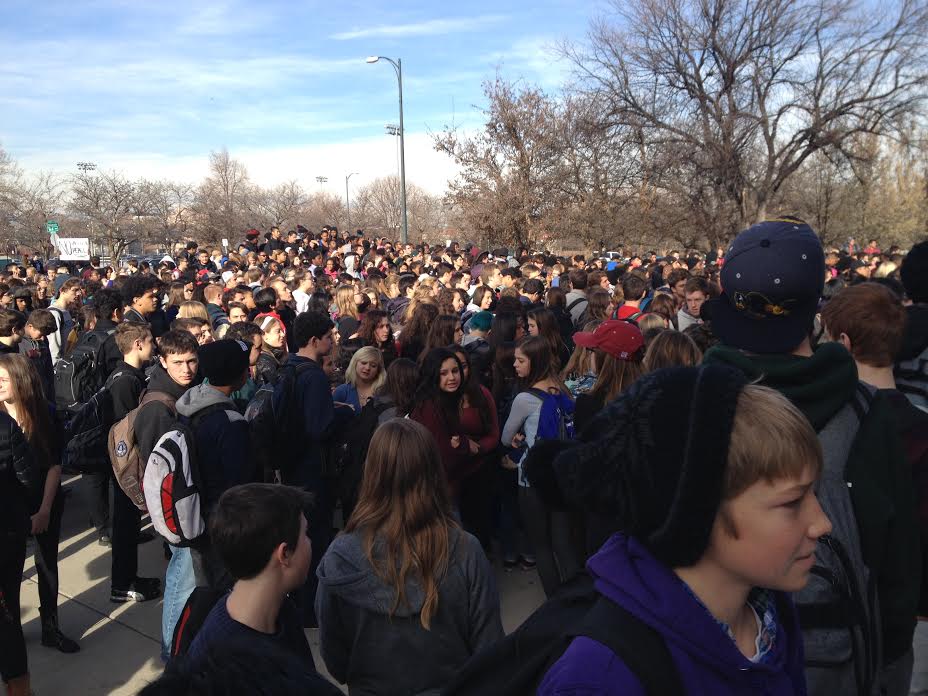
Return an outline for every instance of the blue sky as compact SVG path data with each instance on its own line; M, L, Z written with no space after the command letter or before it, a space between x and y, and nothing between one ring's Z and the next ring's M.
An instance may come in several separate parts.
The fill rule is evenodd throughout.
M396 171L396 139L384 134L384 124L398 122L396 79L389 63L365 64L368 54L403 59L406 135L407 178L433 192L441 191L454 168L431 148L429 134L453 122L470 129L482 123L474 106L482 102L481 82L497 74L554 89L567 78L568 68L554 58L549 48L560 39L582 39L592 18L607 8L602 2L484 0L444 6L423 2L354 0L343 2L140 2L133 0L72 0L65 2L6 0L0 6L0 143L24 168L75 171L75 162L86 159L133 176L167 177L195 181L205 174L208 152L225 146L247 165L253 180L268 186L294 177L312 189L317 175L327 176L333 191L343 190L344 174L357 170L352 186Z

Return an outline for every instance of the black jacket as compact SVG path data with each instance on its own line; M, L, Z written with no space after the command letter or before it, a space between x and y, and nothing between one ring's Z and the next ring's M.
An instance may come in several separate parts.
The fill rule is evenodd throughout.
M115 339L115 330L118 325L110 320L99 320L94 328L95 331L106 332L114 332L106 338L100 350L100 358L101 377L105 380L116 368L122 361L122 355L118 348Z
M276 384L278 377L279 370L287 361L287 353L280 349L268 349L262 351L259 356L255 368L255 382L259 387L268 384Z
M122 419L132 410L137 407L146 383L144 370L137 369L120 360L108 378L107 384L113 400L114 414L114 423Z
M147 461L156 443L164 433L171 429L176 421L176 411L163 403L155 401L146 404L137 414L135 422L135 433L140 455L143 461ZM153 368L149 379L148 390L162 392L172 397L175 401L187 391L188 387L182 386L173 381L160 364Z
M14 419L4 412L0 410L0 531L20 529L34 510L32 502L39 499L42 473L34 459L26 438Z

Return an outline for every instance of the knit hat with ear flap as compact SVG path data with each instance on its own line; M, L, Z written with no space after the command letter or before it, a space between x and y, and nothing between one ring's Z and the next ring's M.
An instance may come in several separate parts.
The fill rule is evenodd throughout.
M669 368L646 375L610 404L584 429L580 443L561 452L554 460L553 473L567 504L614 517L617 530L634 537L670 568L696 564L706 550L721 498L737 400L747 381L742 373L726 366L708 365L694 368Z

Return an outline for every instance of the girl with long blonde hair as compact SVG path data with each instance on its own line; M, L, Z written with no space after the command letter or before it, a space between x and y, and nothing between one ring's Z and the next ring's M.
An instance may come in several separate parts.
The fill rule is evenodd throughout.
M370 443L358 501L343 533L332 542L319 564L316 614L319 619L321 651L329 672L354 693L376 693L389 683L391 693L421 693L441 689L473 654L502 637L498 594L491 567L476 539L460 529L453 515L444 472L432 435L424 426L410 419L394 418L379 426Z

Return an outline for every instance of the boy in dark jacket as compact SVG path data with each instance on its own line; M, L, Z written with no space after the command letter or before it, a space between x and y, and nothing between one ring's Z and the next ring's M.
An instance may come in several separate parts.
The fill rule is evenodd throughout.
M148 392L161 392L176 402L196 381L198 367L197 342L188 332L169 331L158 339L159 363L150 371ZM172 556L166 571L162 620L162 660L167 662L175 625L186 602L195 587L195 581L190 548L171 546ZM140 406L135 422L135 434L140 456L146 462L161 436L176 424L176 409L160 401L152 401Z
M334 325L329 317L310 310L296 318L294 333L299 351L291 356L282 370L293 370L295 381L292 402L283 406L290 427L284 431L291 434L290 446L284 446L281 450L285 461L279 462L282 482L313 494L314 504L309 530L310 538L320 557L330 542L335 496L323 471L322 452L327 443L354 415L352 407L334 405L328 378L322 368L323 359L332 351ZM308 625L315 625L313 606L317 583L316 568L318 561L317 557L313 562L307 582L305 596L300 598Z
M57 324L54 317L50 311L43 309L37 309L30 313L26 321L24 338L19 345L20 353L25 354L36 368L42 382L45 397L50 402L55 402L54 373L49 345L46 336L57 331Z
M198 486L203 514L207 522L222 493L230 487L258 480L256 467L252 459L248 423L238 411L230 395L243 385L248 376L251 347L240 341L227 339L207 344L199 348L199 366L208 382L193 387L177 400L177 411L189 424L194 436L196 464L199 474ZM192 554L197 585L219 591L227 590L232 581L208 534L193 549Z
M4 309L0 309L0 353L14 354L19 353L19 345L23 338L26 318L22 313L14 310Z
M842 345L831 341L813 351L809 339L823 289L826 264L820 240L807 224L793 217L761 222L738 235L727 252L721 276L723 295L705 305L712 328L723 343L707 352L703 361L734 366L748 377L781 392L804 413L822 442L826 474L818 493L835 528L832 536L845 550L851 571L861 588L873 583L876 597L857 600L858 612L839 611L819 583L811 583L797 598L804 627L809 693L815 695L880 691L891 696L907 695L912 667L912 644L920 582L920 551L912 481L889 401L883 393L860 385L854 359ZM861 655L850 638L862 630L868 655ZM858 658L835 661L836 644ZM869 630L878 613L881 622L877 630ZM861 612L867 618L862 623L855 616Z
M158 578L142 578L137 576L138 564L137 544L141 517L141 513L119 486L113 476L107 475L112 480L113 496L111 590L111 602L149 601L160 596L161 584ZM122 419L138 405L145 387L145 374L143 368L151 359L154 348L151 332L147 325L136 323L124 323L118 327L114 336L114 342L123 357L106 381L106 386L112 395L114 423Z

